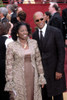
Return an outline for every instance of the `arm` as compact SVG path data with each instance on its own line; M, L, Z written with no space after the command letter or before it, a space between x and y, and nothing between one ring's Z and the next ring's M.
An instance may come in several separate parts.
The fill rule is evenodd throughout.
M55 75L57 80L61 78L64 71L64 65L65 55L65 51L63 38L62 34L60 30L58 30L55 35L55 39L57 50L57 54L58 58L57 62L57 66Z
M6 74L6 83L5 90L8 91L12 91L13 87L14 87L13 78L12 71L13 73L13 66L12 65L14 60L13 55L13 51L11 47L10 48L10 44L7 48L6 53L6 72L5 70Z
M36 44L35 53L36 61L36 65L39 76L39 84L44 85L42 84L46 84L46 79L44 77L44 73L42 63L40 54L37 43Z

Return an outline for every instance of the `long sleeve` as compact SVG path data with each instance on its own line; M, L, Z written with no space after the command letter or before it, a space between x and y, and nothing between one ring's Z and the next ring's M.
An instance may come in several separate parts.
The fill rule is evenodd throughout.
M36 57L36 64L39 76L39 84L46 84L46 80L44 76L44 73L42 63L40 53L38 47L38 45L36 45L36 53L35 51Z
M6 77L5 75L6 79L5 91L12 91L12 90L14 86L13 79L13 74L12 76L13 72L12 74L13 70L13 66L12 65L14 60L13 55L13 51L10 47L10 44L7 48L6 53L6 68L5 73L6 71Z

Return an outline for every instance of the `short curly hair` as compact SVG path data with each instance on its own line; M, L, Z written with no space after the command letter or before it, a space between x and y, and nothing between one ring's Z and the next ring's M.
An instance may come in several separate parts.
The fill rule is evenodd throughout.
M19 28L23 25L25 25L26 26L28 31L28 36L31 32L30 25L29 25L26 23L22 22L18 22L17 24L13 26L11 33L12 39L15 41L17 41L17 37L18 39L17 35Z

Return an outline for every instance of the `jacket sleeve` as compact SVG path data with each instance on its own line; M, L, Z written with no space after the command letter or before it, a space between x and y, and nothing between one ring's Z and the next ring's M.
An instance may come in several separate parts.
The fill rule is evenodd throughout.
M10 46L10 44L7 48L6 53L6 71L5 69L6 77L5 75L6 79L5 91L12 91L14 86L13 79L13 73L12 75L13 70L13 66L12 65L14 60L13 55L13 51Z
M36 61L36 65L39 76L39 84L46 84L46 80L44 76L44 73L42 63L40 54L39 49L37 44L36 42L35 55Z
M56 31L55 37L55 41L57 50L57 56L58 54L57 60L58 58L57 62L57 65L56 72L63 73L64 71L64 67L65 55L65 50L63 38L62 34L60 30Z

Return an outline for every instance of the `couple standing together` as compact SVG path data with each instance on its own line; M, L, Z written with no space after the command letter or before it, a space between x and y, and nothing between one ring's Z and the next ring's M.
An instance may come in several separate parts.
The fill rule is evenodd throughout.
M49 25L45 24L45 20L42 12L36 12L34 15L34 21L38 28L33 34L32 38L34 38L29 40L28 35L30 32L29 26L25 23L19 23L13 27L11 34L12 38L14 41L8 44L6 52L6 80L5 91L9 91L11 96L10 97L11 100L48 100L52 100L52 96L54 96L54 100L63 100L63 94L62 94L66 89L65 83L64 66L65 51L64 46L64 42L62 34L60 30ZM41 86L42 88L42 98L41 95ZM42 39L41 36L41 32L42 34ZM42 66L43 63L43 68ZM32 39L36 39L34 40ZM39 46L39 50L38 48ZM40 56L41 54L41 58ZM41 61L42 59L42 63Z

